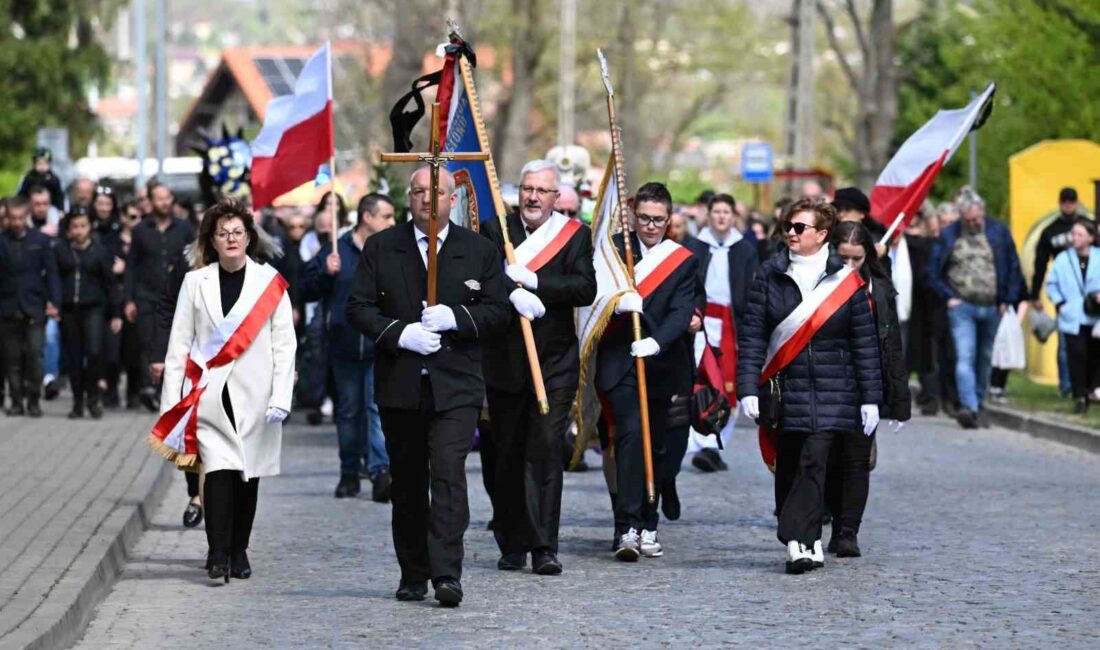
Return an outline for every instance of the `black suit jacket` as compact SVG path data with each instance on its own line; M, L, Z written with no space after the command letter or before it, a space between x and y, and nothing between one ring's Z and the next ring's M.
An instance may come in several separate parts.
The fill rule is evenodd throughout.
M501 256L490 242L467 229L451 224L446 238L438 253L437 295L439 303L453 308L458 329L444 333L441 351L425 356L399 348L398 342L405 325L419 322L426 294L426 270L410 221L374 235L366 241L348 301L346 313L349 324L375 340L375 401L380 407L414 409L420 406L421 371L426 368L431 381L435 410L440 411L469 406L481 407L484 400L484 385L481 368L482 342L496 335L507 324L510 307L504 287Z
M22 255L20 263L16 264L12 249L15 244L11 231L0 233L0 317L11 318L21 313L32 318L37 322L44 322L47 300L60 309L61 303L61 283L52 239L36 230L28 228L22 243Z
M684 336L693 314L697 283L698 261L693 255L685 261L652 293L643 301L643 336L654 338L660 346L660 354L646 359L647 388L650 397L670 397L681 392L685 369L693 365L693 356ZM620 314L610 323L600 343L597 355L597 386L604 391L608 391L629 376L633 377L635 361L629 352L633 338L630 314ZM632 233L632 250L636 264L641 260L637 236ZM625 260L622 233L613 236L614 243Z
M597 288L594 269L591 230L583 224L555 257L537 271L538 287L534 291L546 308L546 315L532 322L535 344L546 389L576 388L579 379L579 355L575 324L574 308L590 305L595 299ZM505 335L493 338L486 344L483 368L487 385L493 389L511 392L531 390L530 371L518 314L510 310L511 320ZM492 241L502 256L504 244L498 219L490 219L481 225L481 233ZM511 242L518 247L526 238L526 232L519 214L511 214L507 220ZM505 276L506 291L511 291L511 282Z
M755 272L759 264L759 258L755 242L751 242L744 238L728 248L729 281L732 309L735 327L740 330L749 292ZM704 306L705 310L705 286L707 271L711 258L711 249L707 243L696 238L692 238L684 243L699 261L698 267L699 281L703 285Z

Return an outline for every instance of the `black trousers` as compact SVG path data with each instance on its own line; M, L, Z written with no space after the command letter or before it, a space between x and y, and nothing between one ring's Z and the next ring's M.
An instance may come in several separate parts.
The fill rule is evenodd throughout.
M614 446L617 488L617 495L615 499L615 535L621 535L629 529L657 531L658 523L657 503L649 503L646 492L640 411L637 388L632 382L625 382L608 391L606 397L611 406L614 423ZM664 435L667 424L667 413L670 402L669 396L656 397L650 396L648 403L655 487L661 486L665 454Z
M424 375L420 386L421 402L419 409L379 408L389 458L392 483L392 529L395 551L401 568L402 582L418 582L445 577L461 579L463 555L463 537L469 523L465 460L470 451L479 409L472 406L440 411L435 410L429 378Z
M20 315L0 320L0 349L3 355L8 385L13 404L22 404L22 400L37 401L40 394L43 376L45 324L43 320L33 319Z
M191 499L200 495L200 485L199 474L196 472L184 472L185 476L188 495Z
M831 432L800 433L780 432L778 436L775 483L776 502L779 518L777 536L781 542L798 541L808 546L821 539L821 522L825 505L824 494L827 467L831 447L836 434Z
M826 504L833 517L834 528L858 533L868 497L871 453L874 436L867 436L860 432L836 434L830 451L825 482L825 494Z
M99 391L98 382L103 377L103 350L105 321L105 309L101 306L69 306L62 310L60 327L62 342L68 361L69 378L75 405L82 405L86 400L91 403L98 402Z
M1082 326L1077 334L1066 334L1065 337L1073 397L1078 399L1087 397L1091 391L1100 385L1100 339L1091 338L1091 326Z
M548 391L549 413L544 416L539 413L537 401L533 392L514 393L492 390L486 391L493 430L491 441L495 463L493 475L494 536L502 554L548 549L557 553L564 465L563 442L575 390L569 388Z
M257 505L259 477L244 482L240 472L233 470L218 470L205 475L204 512L209 551L230 553L243 551L248 548Z
M667 419L668 423L664 435L664 454L661 473L663 483L674 481L680 472L687 449L690 435L690 395L682 395L673 398L672 408L679 411L675 416L670 412Z

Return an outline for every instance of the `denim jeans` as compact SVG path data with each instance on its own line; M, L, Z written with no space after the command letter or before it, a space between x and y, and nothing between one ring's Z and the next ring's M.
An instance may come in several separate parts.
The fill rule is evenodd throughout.
M990 381L993 343L1000 321L1000 315L996 306L981 306L962 301L957 307L947 309L956 355L955 374L960 403L963 408L976 412L980 409Z
M44 361L44 375L53 377L55 380L60 373L61 347L61 342L59 321L54 319L46 319L45 334Z
M331 366L336 385L335 408L334 417L337 430L342 474L357 474L362 466L363 458L367 458L367 471L372 475L381 470L390 468L378 408L374 400L374 360L359 361L331 358Z
M1072 387L1070 365L1067 352L1066 334L1059 330L1058 335L1057 361L1059 381L1059 391L1064 396L1069 396L1072 392Z

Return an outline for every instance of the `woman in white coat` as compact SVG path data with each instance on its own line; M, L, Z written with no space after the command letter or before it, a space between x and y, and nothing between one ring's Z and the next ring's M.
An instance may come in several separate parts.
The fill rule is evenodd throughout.
M1095 224L1087 218L1078 218L1070 230L1072 246L1055 257L1047 282L1048 294L1057 311L1058 329L1064 334L1069 360L1072 391L1075 402L1075 413L1086 413L1090 402L1100 398L1100 340L1092 335L1093 329L1099 320L1100 306L1097 301L1100 290L1100 249L1096 245L1097 230Z
M259 477L278 475L280 468L282 422L290 413L293 388L296 341L286 281L270 266L258 264L251 258L266 253L271 241L259 232L247 207L228 199L205 211L196 243L196 270L187 273L175 309L165 364L162 394L163 415L154 432L172 430L163 437L167 447L188 435L197 436L197 460L205 470L204 500L209 554L206 566L211 579L248 578L252 573L246 552L256 508ZM196 459L181 451L175 458L182 466Z

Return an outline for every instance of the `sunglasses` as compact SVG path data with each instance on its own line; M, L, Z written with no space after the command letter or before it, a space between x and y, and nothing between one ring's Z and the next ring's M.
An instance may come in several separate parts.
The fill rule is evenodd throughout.
M789 222L783 223L783 230L788 233L793 230L796 235L802 235L806 229L817 229L815 226L803 223Z

